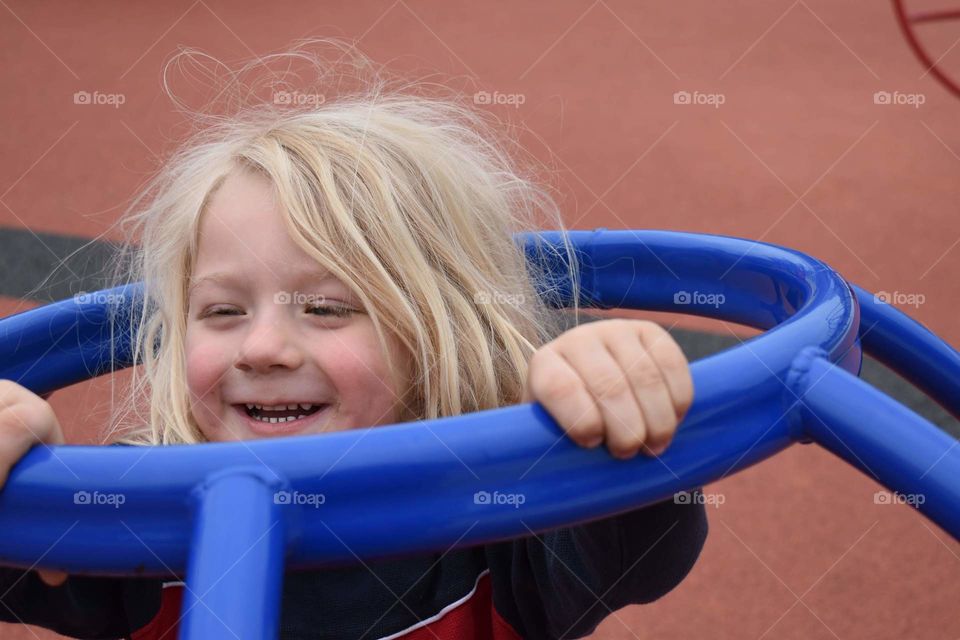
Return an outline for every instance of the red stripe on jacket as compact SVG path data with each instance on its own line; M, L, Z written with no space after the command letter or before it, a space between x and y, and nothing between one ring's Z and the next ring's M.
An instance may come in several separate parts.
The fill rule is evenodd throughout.
M471 640L522 640L521 636L506 622L493 606L491 586L489 572L484 572L480 577L472 594L453 608L435 619L411 627L388 637L409 640L442 640L446 639ZM155 617L146 625L131 635L131 640L174 640L178 637L180 619L182 614L183 586L168 586L163 589L160 609Z

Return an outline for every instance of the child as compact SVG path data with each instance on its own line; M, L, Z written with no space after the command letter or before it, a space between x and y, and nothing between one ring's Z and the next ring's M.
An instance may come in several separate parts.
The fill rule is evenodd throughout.
M249 108L210 127L174 157L150 188L156 193L134 220L141 240L124 280L143 280L148 299L135 343L142 367L133 369L132 401L148 397L147 427L122 434L123 444L199 443L311 434L463 414L521 402L540 402L576 444L590 448L604 445L617 459L662 453L692 400L692 384L684 355L670 336L653 322L602 319L561 333L563 319L535 293L536 272L512 237L519 231L563 226L550 197L521 175L475 111L448 100L429 99L377 87L317 106ZM581 638L620 606L656 600L689 573L708 531L703 507L694 500L682 505L668 501L603 520L508 542L360 566L287 573L283 590L280 638ZM75 637L175 638L183 584L156 579L78 576L0 568L0 620L37 624ZM9 380L0 383L0 486L15 463L34 443L64 443L57 419L48 402ZM245 632L224 629L224 638Z

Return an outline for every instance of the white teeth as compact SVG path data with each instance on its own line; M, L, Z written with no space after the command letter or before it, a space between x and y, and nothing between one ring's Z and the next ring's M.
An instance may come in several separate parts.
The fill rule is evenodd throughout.
M308 410L313 407L319 405L309 404L294 404L272 405L262 405L256 404L250 405L249 403L246 407L250 408L254 407L259 410L278 411L303 409Z
M253 417L258 421L272 424L281 423L302 419L308 417L302 414L295 417L291 416L283 417L273 417L269 418L265 417Z
M266 411L272 411L294 410L301 409L307 411L314 408L320 409L325 405L309 404L277 405L262 405L247 403L245 405L250 412L254 409ZM251 415L250 417L261 422L273 424L281 423L303 419L310 416L306 414L300 413L296 416L272 417Z

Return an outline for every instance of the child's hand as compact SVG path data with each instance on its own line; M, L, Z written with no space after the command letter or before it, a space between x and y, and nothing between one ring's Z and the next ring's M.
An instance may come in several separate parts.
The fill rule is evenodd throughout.
M538 401L576 443L590 449L605 441L612 455L622 459L632 458L640 449L659 456L668 445L692 402L693 387L687 360L674 339L660 325L648 321L621 319L607 319L579 326L567 331L535 352L531 359L522 402Z
M37 443L56 444L64 444L65 440L57 418L48 402L24 387L10 380L0 380L0 491L6 481L11 468ZM66 580L68 574L57 571L38 570L39 577L50 586L58 586Z

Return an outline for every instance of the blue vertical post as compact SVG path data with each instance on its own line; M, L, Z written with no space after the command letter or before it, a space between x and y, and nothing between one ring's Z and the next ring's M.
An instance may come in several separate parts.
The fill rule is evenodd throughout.
M197 640L216 638L263 639L277 637L283 572L286 527L281 505L275 497L285 483L266 468L238 467L213 474L195 490L195 520L188 564L180 640Z

